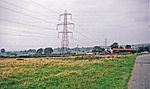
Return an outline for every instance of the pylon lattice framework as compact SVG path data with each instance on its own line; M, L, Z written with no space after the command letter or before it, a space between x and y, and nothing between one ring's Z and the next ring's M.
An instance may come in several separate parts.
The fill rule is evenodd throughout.
M74 29L74 23L72 23L68 22L68 17L69 15L71 20L72 18L72 14L71 13L67 13L66 9L64 13L59 15L59 21L61 21L61 17L64 17L64 21L61 23L57 24L57 31L59 26L63 26L63 31L58 32L58 37L59 39L59 34L62 34L62 37L61 46L64 50L65 49L69 48L69 44L68 33L71 33L73 36L73 32L69 31L68 30L68 25L72 25Z

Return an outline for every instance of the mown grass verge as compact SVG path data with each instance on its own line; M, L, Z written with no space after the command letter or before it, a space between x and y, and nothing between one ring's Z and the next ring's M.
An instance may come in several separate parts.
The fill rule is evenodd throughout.
M12 59L6 59L0 60L0 88L3 89L31 89L29 88L36 89L127 89L127 85L133 66L135 60L137 55L131 55L127 56L120 56L112 59L111 56L107 59L102 57L89 57L75 58L72 60L57 60L49 58L37 59L39 58L31 59L20 60ZM32 60L34 60L34 64L33 62Z

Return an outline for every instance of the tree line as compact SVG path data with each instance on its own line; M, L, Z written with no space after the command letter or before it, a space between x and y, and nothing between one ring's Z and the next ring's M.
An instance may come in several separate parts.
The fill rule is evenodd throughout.
M130 45L125 45L125 47L119 46L119 44L115 42L109 46L112 50L114 48L118 48L125 49L123 48L127 49L131 49L133 47ZM142 46L138 47L137 53L138 52L144 52L145 51L150 52L150 45L146 46ZM104 51L105 51L105 49L99 46L94 46L92 50L92 52L93 52L97 53L95 52L100 53Z
M53 51L54 50L50 47L48 48L44 48L46 49L39 48L36 52L36 56L40 56L45 55L46 56L50 56Z

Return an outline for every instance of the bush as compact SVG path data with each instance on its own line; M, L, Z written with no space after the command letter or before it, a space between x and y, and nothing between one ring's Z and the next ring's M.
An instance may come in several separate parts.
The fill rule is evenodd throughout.
M107 58L111 58L109 55Z

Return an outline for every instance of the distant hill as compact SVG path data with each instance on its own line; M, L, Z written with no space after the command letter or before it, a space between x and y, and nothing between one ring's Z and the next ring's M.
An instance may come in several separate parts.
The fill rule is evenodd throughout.
M138 50L138 48L144 46L142 47L149 46L150 46L150 43L145 43L141 44L134 44L130 45L133 46L131 47ZM121 45L121 46L125 48L125 45Z
M81 51L84 52L90 52L91 51L93 47L86 47L78 48L74 47L76 48L69 48L67 49L71 52L76 52L77 50L81 52ZM145 47L146 46L150 46L150 43L144 43L142 44L133 44L131 45L132 47L133 48L137 50L139 49L137 48L144 46ZM56 48L54 49L56 53L57 52L61 51L61 48ZM105 48L110 49L110 47L108 46L104 47L106 46L100 46L101 48ZM119 45L125 48L126 45Z
M131 46L139 47L146 46L150 46L150 43L145 43L143 44L134 44Z
M139 49L137 48L144 46L142 47L149 46L150 46L150 43L144 43L142 44L134 44L130 45L133 47L131 48L137 49ZM118 46L122 46L124 49L126 45L120 45ZM105 46L100 46L103 48L105 48ZM110 48L108 45L107 48Z

